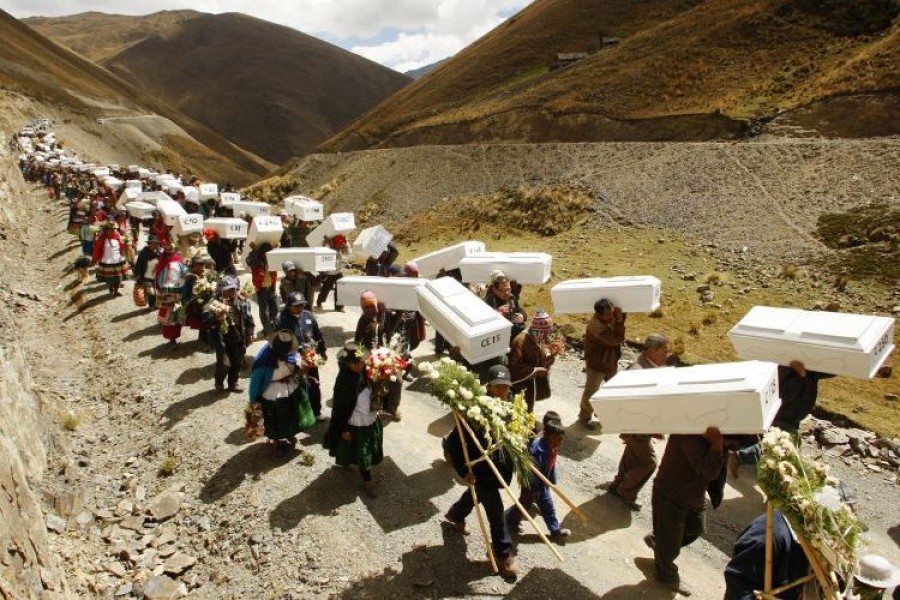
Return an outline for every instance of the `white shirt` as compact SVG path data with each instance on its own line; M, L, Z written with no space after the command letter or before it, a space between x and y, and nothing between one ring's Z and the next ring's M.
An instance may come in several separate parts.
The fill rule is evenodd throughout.
M280 398L289 397L299 387L300 383L296 378L288 377L294 372L295 366L285 361L279 360L277 366L273 372L271 381L262 394L264 399L274 401Z
M350 426L364 427L372 425L377 418L377 413L371 411L371 396L372 392L371 388L367 386L359 393L355 408L348 422Z
M105 264L116 264L123 261L119 243L115 239L109 238L104 239L103 254L101 262Z

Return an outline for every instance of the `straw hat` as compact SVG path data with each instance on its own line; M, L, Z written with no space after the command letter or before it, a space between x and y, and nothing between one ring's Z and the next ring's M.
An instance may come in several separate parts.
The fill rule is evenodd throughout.
M872 554L862 556L859 560L859 571L854 577L862 583L877 588L887 589L900 585L900 569L891 564L888 560L878 555Z

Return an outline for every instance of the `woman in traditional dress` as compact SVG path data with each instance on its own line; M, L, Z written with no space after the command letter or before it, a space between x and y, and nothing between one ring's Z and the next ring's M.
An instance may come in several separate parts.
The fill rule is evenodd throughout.
M185 280L188 269L183 263L180 256L176 253L174 245L170 240L163 244L163 250L156 267L154 279L160 304L158 316L162 329L163 336L167 339L170 346L176 345L181 332L181 302Z
M278 451L288 451L296 445L296 435L301 432L309 421L304 419L303 410L307 411L311 414L305 380L299 363L300 359L298 352L299 342L292 332L285 330L276 330L258 354L253 364L250 377L249 396L251 404L259 404L262 413L265 435ZM312 424L316 420L312 416Z
M127 247L116 229L116 222L112 220L106 220L93 245L93 263L98 265L96 273L97 279L107 285L110 293L117 296L121 295L120 289L122 280L128 273L129 269L127 251Z
M553 327L552 317L544 310L539 308L534 315L530 327L521 332L510 342L509 369L514 383L511 390L515 393L524 392L528 410L533 413L535 401L549 398L551 394L549 372L555 360L555 354L548 344L547 339Z
M324 439L323 445L336 460L338 464L346 468L353 464L357 465L363 481L363 489L371 498L376 496L373 485L371 468L383 460L383 432L377 409L373 404L373 392L365 376L365 360L362 350L355 344L347 344L339 356L339 373L335 382L333 397L332 418Z

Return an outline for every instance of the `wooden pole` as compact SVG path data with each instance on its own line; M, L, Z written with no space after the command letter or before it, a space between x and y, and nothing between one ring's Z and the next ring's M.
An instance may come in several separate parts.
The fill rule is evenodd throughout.
M528 512L521 504L513 493L493 462L487 454L485 454L484 449L474 432L464 418L457 417L457 422L462 423L478 449L486 459L488 465L494 473L497 479L523 515L529 522L541 539L553 553L561 563L564 559L539 528L534 520Z
M487 549L490 564L493 574L499 572L490 537L489 537L484 518L478 498L476 489L474 484L467 482L468 483L478 520L480 529ZM471 474L471 464L467 446L461 425L462 420L454 409L453 413L459 438L461 442L465 463Z
M557 494L572 510L581 520L582 522L586 522L588 519L581 509L571 501L566 495L557 485L550 482L538 468L532 464L530 465L530 469L534 475L538 477L541 481Z
M763 591L768 594L772 593L773 564L773 554L774 520L775 516L773 503L770 500L766 502L766 515L765 552L764 589Z
M798 534L797 538L807 557L826 600L841 600L841 595L835 588L833 583L828 576L828 571L821 563L819 554L804 537Z

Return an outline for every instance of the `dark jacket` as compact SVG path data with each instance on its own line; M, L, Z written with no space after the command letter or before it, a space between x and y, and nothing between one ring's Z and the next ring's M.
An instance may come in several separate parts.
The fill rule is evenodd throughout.
M782 400L782 404L774 420L774 426L787 431L796 432L799 428L800 422L811 413L815 405L817 397L819 380L834 377L834 375L812 371L807 371L806 376L802 377L792 368L784 366L778 366L779 392Z
M217 272L222 272L227 268L233 264L233 257L232 253L234 249L234 242L217 237L208 241L207 246L207 251L209 255L215 263Z
M417 348L425 336L425 325L424 318L416 311L393 310L386 314L384 326L388 343L394 336L398 333L405 347L402 353L407 356L413 350Z
M452 465L459 475L464 478L469 471L465 459L462 443L457 428L454 428L444 439L443 443L445 451ZM471 470L478 486L502 487L496 476L486 461L480 461L472 466ZM511 483L513 471L511 463L499 449L489 456L507 484ZM469 460L473 461L482 455L467 431L463 428L462 435L466 442ZM482 447L486 449L487 445L481 431L472 427Z
M760 515L737 538L731 558L724 571L726 585L725 600L755 600L754 590L763 590L765 566L766 515ZM774 514L773 529L773 587L780 587L806 575L809 570L809 564L803 549L792 534L783 514L776 510ZM800 597L802 585L778 595L784 600L794 600Z
M551 393L549 373L545 376L530 376L536 367L548 367L550 362L545 357L539 345L531 336L528 331L523 331L511 341L509 356L509 368L512 381L517 382L526 378L526 380L512 386L514 392L524 391L526 399L530 405L536 400L543 400L550 397Z
M159 258L159 250L155 251L148 246L144 246L138 254L136 259L134 271L134 279L139 282L141 282L145 279L153 280L153 273L148 274L147 271L148 265L151 260Z
M516 314L522 315L523 321L519 324L513 323L511 334L511 339L513 339L527 327L527 314L519 305L517 297L511 293L509 300L505 302L500 299L489 290L483 300L496 311L501 306L508 303L510 309L507 315L503 315L511 322Z
M279 294L283 303L287 303L289 294L296 292L302 293L308 302L312 301L314 290L314 278L310 273L301 272L296 279L291 279L286 276L281 278L279 284Z
M276 325L276 329L285 329L294 333L298 340L301 346L315 345L317 352L324 357L326 356L326 345L315 317L310 311L305 310L296 316L291 313L289 308L285 307L277 316Z
M323 445L326 449L333 450L337 449L341 441L341 434L349 430L349 421L355 409L358 395L367 383L363 373L356 373L346 365L342 363L335 381L333 392L332 411L328 429L323 440Z
M685 435L677 434L670 436L655 479L653 484L654 490L662 493L671 500L686 508L694 510L703 510L708 485L720 475L724 461L724 454L712 450L709 442L701 435Z
M550 447L548 440L544 436L531 441L529 448L529 452L534 460L535 466L554 486L557 482L557 457L554 452ZM532 490L540 490L548 486L538 477L533 477L530 486Z
M621 356L621 346L625 338L625 317L623 313L621 321L615 321L608 325L602 322L598 315L594 314L589 321L584 338L584 359L588 368L602 373L605 379L609 379L617 373L618 367L618 361Z
M371 349L385 346L385 314L383 305L379 305L377 316L372 317L365 314L361 315L358 321L354 337L354 342L362 348Z

